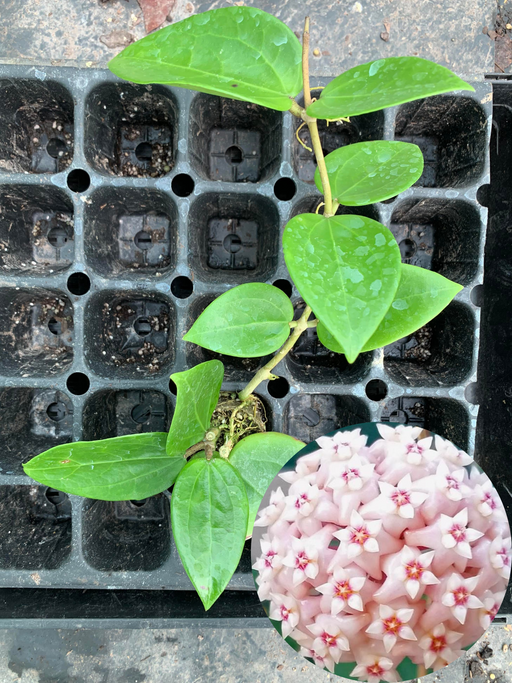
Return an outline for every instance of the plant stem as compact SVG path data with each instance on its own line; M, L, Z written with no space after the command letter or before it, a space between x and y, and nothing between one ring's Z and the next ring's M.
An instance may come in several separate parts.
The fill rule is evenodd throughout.
M317 119L312 119L308 117L307 125L310 132L312 144L316 159L321 179L325 205L323 214L326 218L334 215L333 208L331 188L330 187L326 165L318 130Z
M271 370L285 357L308 326L308 320L311 314L312 310L309 306L306 306L302 315L292 333L286 342L272 359L262 368L258 371L254 377L238 395L240 400L245 401L259 385L263 381L271 378Z
M310 35L309 30L310 18L306 16L303 34L302 59L303 86L304 92L304 106L306 110L311 105L311 98L309 74L309 51Z

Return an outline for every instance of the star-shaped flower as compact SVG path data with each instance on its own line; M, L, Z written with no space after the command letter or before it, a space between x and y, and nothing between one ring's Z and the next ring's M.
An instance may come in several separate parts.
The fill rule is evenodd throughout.
M492 542L489 549L491 566L498 572L501 577L507 580L509 579L511 571L511 537L504 539L500 533Z
M405 588L409 596L413 599L418 595L421 585L432 585L437 584L441 581L428 569L436 552L432 551L422 553L412 549L408 546L404 544L400 556L400 564L396 569L394 575L397 579L405 584Z
M298 459L293 470L279 473L279 477L288 483L293 483L298 480L303 479L308 480L314 480L314 473L316 473L320 464L321 458L321 452L319 450L307 454Z
M399 680L396 672L393 668L393 663L391 659L377 655L368 654L358 659L356 667L351 672L349 676L356 677L360 680L370 683L379 683L383 680L392 683Z
M363 611L363 602L359 593L367 578L360 576L351 576L349 571L339 567L335 567L333 573L330 577L328 582L316 587L317 591L330 598L330 605L331 615L335 616L348 606L359 611Z
M269 612L270 619L281 622L281 630L283 638L287 638L299 622L300 616L300 610L299 603L291 596L278 593L271 593L271 602Z
M442 596L442 604L451 608L452 614L461 624L465 623L468 608L469 609L475 609L483 606L481 600L472 594L478 583L479 577L476 576L464 579L458 573L452 573L447 584L447 590Z
M411 619L414 613L414 609L394 609L387 605L379 605L379 618L372 622L366 630L367 633L382 638L385 649L388 654L396 643L398 638L409 640L417 640L413 630L407 624Z
M254 526L268 526L276 522L280 517L285 507L286 497L281 488L279 487L271 493L270 497L269 506L268 506L259 512L259 518L255 521Z
M440 514L439 525L442 535L441 540L443 546L448 549L452 549L458 554L463 557L468 558L472 557L470 543L483 536L482 532L467 527L468 519L467 507L463 509L453 517L442 514Z
M419 507L428 497L428 493L416 491L412 491L412 483L410 474L406 474L398 483L396 487L380 480L378 483L381 493L377 498L363 506L360 510L361 515L376 514L380 516L387 514L397 515L404 519L412 519L415 514L415 508Z
M368 462L366 458L362 458L356 455L347 460L332 462L330 466L330 475L327 480L326 487L334 490L347 491L356 491L361 489L368 479L372 476L375 465Z
M286 503L285 508L282 514L283 519L290 521L294 521L300 516L307 517L312 513L317 503L319 495L319 488L315 485L311 485L306 481L302 479L297 481L290 486L289 493L286 499Z
M465 498L469 495L470 491L469 487L464 484L465 473L465 469L450 470L446 462L442 461L438 465L435 476L437 489L443 493L446 497L452 501L460 501L463 497Z
M482 517L487 518L494 516L494 521L501 519L506 519L501 502L490 480L489 480L482 484L477 484L474 489L474 502L477 510Z
M292 537L292 548L282 561L283 565L294 569L293 576L293 585L296 586L309 579L314 579L317 575L319 571L319 550L316 542L308 538L300 538Z
M352 559L364 552L375 553L379 552L379 545L376 539L377 534L381 531L382 525L382 520L365 521L358 512L354 510L351 515L350 522L350 526L332 534L343 543L347 545L347 552L348 558Z
M350 431L337 432L333 437L320 437L316 440L322 452L323 456L329 456L334 460L348 460L354 455L360 452L362 448L366 445L367 439L366 435L361 435L360 428Z
M451 649L451 645L460 640L462 634L458 632L447 630L444 624L439 624L419 640L419 646L423 651L424 664L427 669L433 667L436 662L439 658L445 662L449 663L458 658L459 654Z
M262 553L254 564L252 568L258 572L263 582L271 579L274 575L280 571L283 564L283 559L286 553L284 546L280 539L274 536L271 541L269 536L266 534L261 538L260 545Z
M350 647L348 637L343 633L340 622L335 618L321 613L316 619L315 623L308 625L307 628L315 637L313 644L313 650L322 657L329 655L337 663L340 659L343 651L349 651Z
M490 591L485 591L483 598L483 605L479 610L479 622L483 630L487 630L498 612L503 598L503 594L494 594Z
M469 465L473 462L473 458L463 451L456 448L453 443L437 435L435 437L435 445L438 456L451 463L460 467Z

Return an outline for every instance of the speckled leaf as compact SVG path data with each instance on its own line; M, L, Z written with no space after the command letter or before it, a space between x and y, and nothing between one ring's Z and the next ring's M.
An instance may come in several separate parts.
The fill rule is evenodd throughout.
M300 450L305 446L303 442L284 434L271 432L249 435L237 443L231 452L229 460L239 473L245 484L249 505L249 513L247 531L247 535L251 535L258 510L264 495L268 488L283 466Z
M209 427L212 414L217 403L224 374L224 366L219 360L212 360L198 365L189 370L171 375L171 379L175 382L177 389L176 406L167 442L167 451L169 455L178 455L183 457L189 447L201 441Z
M375 332L365 345L364 352L385 346L414 332L426 324L440 313L463 287L437 273L418 267L402 263L400 282L392 304Z
M422 153L418 145L396 141L372 141L358 143L340 148L327 155L325 159L333 198L341 204L349 206L360 206L382 201L395 196L412 186L422 174L424 162ZM318 189L323 192L320 174L317 167L314 179Z
M293 306L289 298L279 288L263 283L249 283L232 288L213 301L203 312L184 336L184 340L198 345L216 352L242 358L259 357L272 353L282 346L290 334L289 322L293 320Z
M181 472L173 489L171 501L171 521L175 542L184 567L206 610L210 608L226 587L240 560L246 536L248 512L248 503L243 480L229 462L218 457L209 461L200 458L190 461Z
M314 310L315 314L344 349L348 361L352 363L375 331L390 305L397 289L400 275L400 251L392 233L383 225L369 218L353 215L344 215L327 218L314 214L300 214L292 219L286 226L283 237L284 255L289 272L305 302Z
M450 302L463 287L434 272L407 264L402 264L400 282L392 304L375 332L365 345L363 351L369 351L385 346L411 334L438 315ZM337 353L344 353L341 346L322 323L318 324L317 331L320 342L327 348Z
M343 73L330 82L321 93L319 99L308 107L307 112L312 117L333 119L341 117L353 116L378 110L429 96L457 90L475 91L473 87L458 77L448 69L433 62L417 57L389 57L357 66Z
M128 46L108 64L111 71L123 79L137 83L161 83L254 103L281 111L289 110L292 99L302 90L301 45L292 30L275 17L254 7L236 6L209 11L192 16L156 32Z
M34 458L24 465L25 473L35 481L67 493L94 499L110 501L139 500L155 495L169 488L186 462L183 457L170 457L166 452L167 433L145 433L118 437L99 441L71 443L57 446Z

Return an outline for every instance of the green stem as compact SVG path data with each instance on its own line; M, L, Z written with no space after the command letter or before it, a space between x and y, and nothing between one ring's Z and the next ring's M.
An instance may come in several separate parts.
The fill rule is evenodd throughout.
M307 125L310 132L313 150L317 161L317 164L321 179L325 205L323 214L326 218L334 215L331 190L324 156L318 131L317 120L308 117Z
M245 401L255 390L261 382L271 378L271 370L285 357L308 326L308 320L313 310L307 305L302 315L298 321L296 326L288 339L275 356L262 368L258 371L254 377L238 395L240 400Z

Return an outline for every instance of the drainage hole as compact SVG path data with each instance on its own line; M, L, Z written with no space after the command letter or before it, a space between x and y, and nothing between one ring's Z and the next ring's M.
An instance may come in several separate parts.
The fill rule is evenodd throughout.
M77 272L70 275L67 282L67 287L70 292L75 295L80 296L85 294L89 291L91 284L90 280L86 273L81 272Z
M365 391L368 398L373 401L379 401L386 397L387 393L387 386L385 382L379 379L373 379L367 383Z
M194 190L195 184L193 178L187 174L177 174L173 179L171 184L171 188L175 195L181 197L186 197L192 194Z
M279 279L275 281L274 280L273 285L285 293L288 297L292 297L292 285L288 280L284 279Z
M146 336L152 332L152 327L149 319L145 317L140 317L135 320L134 325L134 329L137 334L142 337Z
M67 409L65 404L61 401L57 401L50 404L47 408L47 414L49 418L55 422L59 422L63 420L67 415Z
M47 488L45 492L45 496L48 501L49 502L54 505L57 506L61 504L67 500L67 497L65 493L56 490L52 488Z
M61 227L54 227L48 232L47 237L48 242L55 248L61 248L67 243L68 239L68 235L65 229Z
M182 299L186 299L192 294L193 290L193 284L191 280L187 277L183 276L179 276L172 281L171 286L171 291L173 295L177 298Z
M144 231L139 231L134 238L134 242L137 247L142 250L146 250L150 248L152 244L152 236L148 232Z
M51 333L55 335L60 335L62 332L62 326L61 321L57 320L57 319L53 317L49 320L48 324L48 328Z
M234 234L228 234L225 238L223 242L223 246L226 251L230 253L237 253L242 247L242 240L238 235Z
M148 499L143 499L141 500L131 500L129 501L131 505L132 505L135 507L142 507L147 503Z
M171 378L169 381L169 390L172 395L176 396L177 394L177 387L175 383Z
M407 259L411 258L416 252L417 247L416 243L412 240L408 238L406 238L399 243L400 252L402 258Z
M139 424L143 424L148 422L151 417L151 409L150 405L146 404L140 404L133 407L131 412L131 416L134 421Z
M85 170L81 169L74 169L68 174L67 179L67 184L70 190L74 192L80 193L85 191L89 188L90 184L90 176Z
M151 144L147 142L140 142L135 149L135 155L138 160L144 162L151 161L153 149Z
M483 284L476 285L471 291L470 296L471 302L475 305L481 307L483 304L483 297L484 293Z
M276 181L274 185L274 193L277 199L281 201L288 201L292 199L296 193L296 185L292 178L285 177Z
M235 145L233 145L226 150L225 156L226 160L229 164L236 165L240 164L243 160L243 152L241 148Z
M53 158L58 158L63 156L67 148L66 143L62 140L58 138L51 138L48 142L46 148L47 153Z
M67 380L66 384L68 389L72 394L77 395L83 395L89 390L90 386L90 381L88 377L82 373L78 372L70 375Z
M282 377L278 377L277 379L269 381L267 386L269 394L273 397L278 399L283 398L288 394L289 388L289 384L287 380Z

